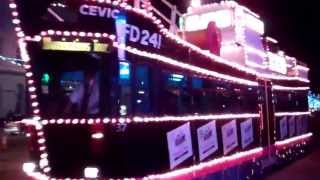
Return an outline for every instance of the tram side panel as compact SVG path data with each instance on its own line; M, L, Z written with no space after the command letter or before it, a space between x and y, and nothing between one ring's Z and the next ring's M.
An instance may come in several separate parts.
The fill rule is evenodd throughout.
M131 76L129 82L121 82L120 66L113 62L114 55L104 55L97 61L87 53L53 52L43 51L39 53L30 49L36 81L40 102L41 116L49 122L44 128L49 164L52 170L50 174L54 177L81 177L84 168L88 166L96 166L100 168L102 175L109 177L120 177L143 176L148 174L163 173L177 168L186 167L199 164L197 134L197 128L215 120L218 150L206 158L201 160L205 162L217 158L252 149L259 146L259 121L257 117L251 119L253 135L253 140L249 145L242 147L241 123L251 118L237 119L231 118L223 119L215 118L204 120L199 119L195 122L191 121L192 148L192 156L174 168L170 168L167 137L167 133L188 122L179 122L174 117L182 116L188 117L197 115L218 114L242 114L247 113L258 114L257 103L258 91L256 87L250 87L233 84L194 74L175 68L171 68L158 63L150 63L148 59L143 59L139 57L131 57L130 68ZM76 90L75 86L84 80L78 71L85 71L88 65L95 67L95 71L100 71L100 84L104 84L99 91L100 101L99 105L100 111L97 115L83 114L76 113L76 108L69 112L63 111L68 103L61 103ZM102 124L80 124L82 118L87 117L92 118L116 116L125 112L119 112L124 104L118 104L122 94L117 90L124 87L131 91L128 103L132 104L131 110L126 111L128 117L147 116L161 117L172 116L172 122L154 122ZM226 153L223 149L222 127L231 122L235 122L236 145ZM92 135L99 132L103 134L103 139L93 139ZM48 75L50 82L44 82L44 77ZM96 61L97 65L86 64L90 61ZM157 82L151 81L153 77L161 80ZM110 61L107 66L99 63ZM78 119L79 123L71 123L74 119ZM58 123L60 118L64 119L63 123ZM230 173L236 171L230 169ZM111 72L116 69L115 73Z

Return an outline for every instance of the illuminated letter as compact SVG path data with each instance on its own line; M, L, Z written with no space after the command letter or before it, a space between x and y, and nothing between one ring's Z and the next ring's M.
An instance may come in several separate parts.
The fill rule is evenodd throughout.
M119 16L117 15L121 12L119 10L115 9L116 10L112 10L111 17L115 19Z
M138 42L140 38L140 32L139 28L133 25L131 25L130 32L130 41L134 42Z
M95 6L90 6L89 9L89 14L92 16L96 16L97 14L98 9L97 8L99 7Z
M98 12L100 17L105 17L107 9L108 8L104 8L98 7Z
M80 8L80 13L84 15L88 15L88 10L85 9L88 9L88 5L84 4L85 5L81 5Z

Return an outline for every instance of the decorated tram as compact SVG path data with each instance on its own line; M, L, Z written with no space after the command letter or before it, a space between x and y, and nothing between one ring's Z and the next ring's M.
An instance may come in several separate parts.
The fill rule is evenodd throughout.
M284 164L301 156L307 151L309 141L312 136L308 127L309 116L307 95L309 90L308 67L304 64L280 50L276 40L265 36L263 22L258 15L247 8L233 1L226 1L204 5L194 0L186 13L180 13L175 6L164 0L153 2L146 0L11 0L9 6L12 10L12 21L15 25L21 56L25 62L26 76L28 86L31 117L23 121L28 125L28 134L30 149L30 161L23 164L23 169L27 175L39 179L256 179L271 167ZM170 10L170 14L162 8L158 8L155 4L161 4Z

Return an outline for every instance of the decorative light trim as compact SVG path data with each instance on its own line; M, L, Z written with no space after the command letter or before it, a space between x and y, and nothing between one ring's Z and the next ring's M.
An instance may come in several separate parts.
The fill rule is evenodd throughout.
M24 38L20 38L18 41L19 48L22 60L27 63L24 66L26 72L25 73L26 78L27 82L27 86L30 97L29 97L32 108L33 115L37 116L40 112L40 110L38 106L39 104L37 100L36 89L35 84L34 86L33 74L31 71L31 65L29 64L30 58L30 57L27 51L26 46L27 46L25 40L36 41L41 40L41 38L40 36L36 36L35 38L26 37Z
M308 72L310 69L307 67L299 65L298 65L295 67L299 70Z
M156 60L178 67L189 70L194 72L199 73L206 75L211 76L215 78L219 78L234 82L235 83L247 85L252 86L258 86L257 82L239 78L228 75L222 74L215 71L213 71L202 68L192 65L180 62L177 60L157 54L151 53L133 48L129 46L125 46L124 44L120 44L120 46L117 42L113 42L113 46L117 48L125 50L133 54L145 57ZM41 35L46 36L53 36L51 35L60 36L65 36L65 34L70 34L73 36L90 37L95 36L95 38L108 38L112 40L113 41L116 39L116 35L110 35L106 33L101 33L95 32L97 33L88 32L64 31L64 33L58 30L49 30L47 31L43 31L42 30Z
M215 78L219 78L234 82L235 83L252 86L258 86L258 83L254 81L247 80L223 74L213 71L202 68L192 65L180 62L177 60L171 58L156 54L147 52L148 51L142 51L135 48L129 47L131 46L126 46L123 44L119 44L115 42L113 45L118 48L121 49L125 50L130 53L144 57L145 57L159 61L178 67L198 73L214 77Z
M310 138L313 134L314 133L309 133L305 134L298 136L287 139L280 141L276 141L275 144L276 147L280 147L289 145L295 143L306 140L306 139Z
M31 119L23 119L22 122L28 126L34 126L36 130L37 144L39 148L40 153L39 166L41 170L45 173L46 173L50 172L51 168L49 166L48 153L46 152L46 148L45 144L46 140L45 139L43 130L43 126L40 122L40 117L34 117ZM37 179L49 179L46 175L39 173L33 172L26 175L33 177L37 177Z
M26 173L26 175L34 179L39 180L47 180L52 179L50 177L40 172L29 172L31 173Z
M123 178L126 179L130 179L134 180L139 179L170 179L188 177L196 177L207 174L212 169L217 167L215 166L221 165L225 163L231 162L242 159L245 160L248 158L255 158L259 157L263 155L263 150L265 150L261 147L258 147L253 149L236 153L231 155L218 158L212 160L207 162L203 162L197 165L192 166L187 168L180 169L173 171L167 173L161 174L150 175L142 178ZM31 175L37 179L44 177L48 179L55 179L55 178L47 176L38 172L36 172ZM75 180L80 180L84 178L81 178L77 179L71 178ZM68 179L70 178L66 178L64 179Z
M289 87L277 85L273 85L272 88L273 90L286 91L306 91L310 89L310 87Z
M278 42L278 41L271 37L268 37L267 35L266 40L267 40L273 43L277 44Z
M261 116L258 114L251 114L247 113L245 114L229 114L207 115L202 115L178 116L174 116L152 117L145 117L123 118L107 118L85 119L58 119L42 120L41 123L42 125L55 124L101 124L99 123L108 124L114 124L121 123L119 124L130 123L141 123L162 122L168 122L181 121L183 122L188 121L209 120L222 120L237 119L254 118L258 118Z
M288 116L298 116L307 115L311 115L311 112L309 111L305 112L279 112L275 113L276 118L277 117Z
M169 179L178 178L181 176L187 176L189 175L193 177L198 175L196 174L201 171L208 171L215 166L239 159L248 157L252 156L259 157L263 154L263 150L262 146L257 148L246 151L236 153L232 155L226 156L219 158L206 162L201 163L190 167L181 169L166 173L157 175L153 175L147 176L147 179Z

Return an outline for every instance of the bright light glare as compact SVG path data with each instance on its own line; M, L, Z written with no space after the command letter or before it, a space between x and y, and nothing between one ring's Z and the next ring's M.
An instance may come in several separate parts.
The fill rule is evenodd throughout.
M211 22L215 22L218 28L225 28L231 26L233 22L233 18L232 13L231 11L227 9L228 10L221 10L214 12L205 13L200 15L193 15L186 17L185 26L185 30L188 31L202 30L207 28L209 23Z
M31 162L26 162L28 163L24 163L22 168L23 170L26 174L30 174L30 173L34 172L34 171L36 167L36 165L35 164Z
M193 7L200 7L201 5L201 0L191 0L191 2L190 6Z
M102 139L104 137L103 133L99 132L100 133L95 133L90 136L94 139Z
M99 169L94 167L86 167L84 171L84 174L85 178L96 178L98 177Z

